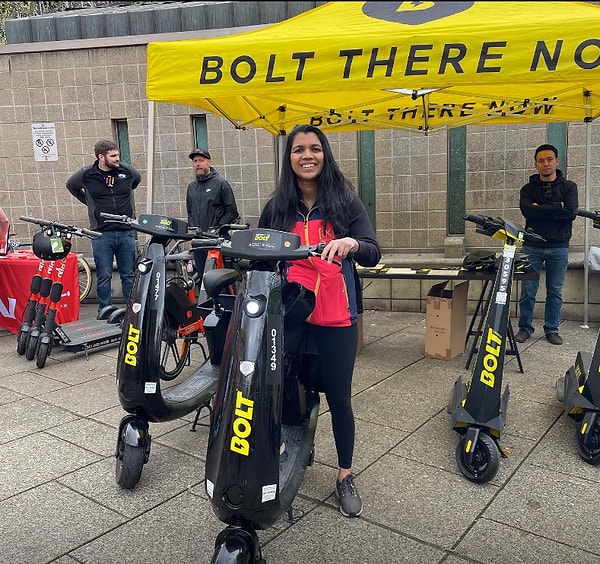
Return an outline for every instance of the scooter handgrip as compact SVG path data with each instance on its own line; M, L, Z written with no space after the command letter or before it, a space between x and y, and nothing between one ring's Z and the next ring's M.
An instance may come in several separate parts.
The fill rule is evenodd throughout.
M126 222L130 219L127 215L123 215L115 214L104 212L100 212L100 217L117 221Z
M579 209L576 211L576 215L582 217L590 219L597 221L600 220L600 215L598 212L594 212L583 209Z
M191 245L193 249L202 248L219 248L221 244L220 239L208 239L201 238L203 239L191 239Z
M87 228L82 228L81 231L82 234L91 238L99 238L103 235L101 234L103 233L95 231L86 229Z
M462 218L466 221L469 221L477 224L482 225L484 224L486 219L485 217L468 214L464 214Z
M52 222L46 220L34 218L26 216L20 216L20 218L18 219L28 222L37 224L41 226L47 226L52 225Z
M189 251L184 251L182 252L169 254L165 255L165 260L168 261L185 261L192 260L193 258L193 254Z

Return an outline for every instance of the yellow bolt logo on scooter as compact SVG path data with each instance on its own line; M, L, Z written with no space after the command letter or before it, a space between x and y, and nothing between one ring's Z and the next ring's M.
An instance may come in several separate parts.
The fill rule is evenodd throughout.
M133 366L137 366L137 355L140 336L140 329L135 328L131 323L128 330L126 348L126 353L124 357L124 362L129 365Z
M488 333L486 340L486 354L483 360L484 367L480 374L480 381L493 389L495 382L495 372L498 366L498 361L501 349L502 337L490 327Z
M249 456L249 443L247 439L253 430L251 424L253 415L254 401L244 397L238 389L236 396L236 408L234 413L237 417L233 422L233 435L231 439L230 450L237 453L245 456Z

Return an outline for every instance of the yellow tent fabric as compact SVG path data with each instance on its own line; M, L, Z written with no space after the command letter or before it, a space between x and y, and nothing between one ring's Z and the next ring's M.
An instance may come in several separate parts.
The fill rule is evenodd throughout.
M426 131L474 123L555 122L591 121L600 115L600 6L591 3L571 2L332 2L285 21L256 31L216 38L152 43L148 45L147 95L150 100L195 106L226 118L239 129L263 128L275 134L285 134L297 123L312 123L330 131L406 128Z

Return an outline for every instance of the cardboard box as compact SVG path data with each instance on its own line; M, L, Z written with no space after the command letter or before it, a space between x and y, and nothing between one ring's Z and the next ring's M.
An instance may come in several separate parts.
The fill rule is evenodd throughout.
M467 307L468 281L457 284L450 290L446 289L447 281L432 286L427 296L426 319L425 356L442 360L450 360L465 351Z

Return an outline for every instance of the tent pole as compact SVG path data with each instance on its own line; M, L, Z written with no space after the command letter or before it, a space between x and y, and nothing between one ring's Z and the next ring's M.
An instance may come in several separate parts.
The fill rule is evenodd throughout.
M154 159L155 137L155 102L150 100L148 102L148 130L147 153L147 194L146 211L148 214L152 213L153 203L153 181Z
M589 314L589 266L588 262L589 244L589 234L588 219L584 223L584 315L583 328L588 328ZM590 200L591 178L591 127L592 123L591 120L586 122L586 139L585 194L585 209L589 210L591 205Z

